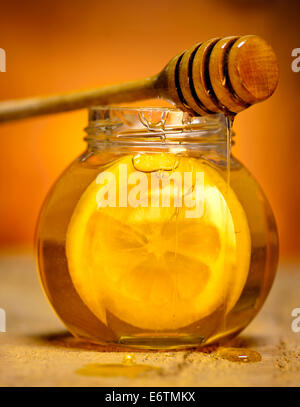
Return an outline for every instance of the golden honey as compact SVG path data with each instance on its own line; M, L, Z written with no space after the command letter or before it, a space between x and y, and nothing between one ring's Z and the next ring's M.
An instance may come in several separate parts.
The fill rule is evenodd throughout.
M216 356L223 359L228 360L231 362L244 363L253 363L260 362L262 359L261 355L258 352L251 349L243 348L234 348L227 347L223 348L217 349Z
M260 309L269 291L276 271L278 250L276 226L271 209L259 186L249 172L230 154L231 136L226 118L222 115L193 118L180 111L156 108L143 109L91 108L86 151L74 161L59 179L48 196L41 213L37 236L37 249L40 274L45 292L57 314L74 335L99 343L116 343L120 345L147 348L176 348L207 344L235 335L247 325Z

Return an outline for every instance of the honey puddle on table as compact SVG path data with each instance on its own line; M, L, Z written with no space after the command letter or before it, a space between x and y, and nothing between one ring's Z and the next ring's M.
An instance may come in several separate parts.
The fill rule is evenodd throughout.
M121 376L131 378L135 378L146 372L152 371L161 372L161 368L154 366L141 364L137 364L134 355L126 354L123 359L122 363L118 364L101 364L99 363L89 364L77 370L75 373L86 376L97 376L108 377ZM245 348L219 348L214 355L221 359L225 359L232 362L245 363L252 363L261 361L262 359L261 355L256 351Z
M76 373L81 375L88 376L99 376L106 377L121 376L131 378L135 378L142 374L146 372L153 371L159 372L162 370L157 367L149 365L142 365L136 364L135 357L129 354L126 354L123 359L122 364L102 364L98 363L85 365L85 366L77 370Z
M224 347L226 348L221 348L216 351L215 355L220 358L228 360L232 362L245 363L252 363L261 361L262 359L261 355L256 351L250 349L244 348L228 348Z

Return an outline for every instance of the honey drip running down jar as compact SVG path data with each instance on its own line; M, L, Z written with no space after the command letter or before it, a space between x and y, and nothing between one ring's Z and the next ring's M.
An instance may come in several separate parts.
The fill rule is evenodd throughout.
M37 234L37 253L40 276L46 294L55 311L73 335L99 344L116 344L141 348L178 348L204 345L234 336L247 326L262 306L271 287L277 267L278 243L276 227L272 211L260 187L245 167L231 155L232 135L226 117L222 114L194 117L179 110L163 108L131 108L95 107L90 109L86 140L87 150L72 163L60 177L49 194L41 212Z

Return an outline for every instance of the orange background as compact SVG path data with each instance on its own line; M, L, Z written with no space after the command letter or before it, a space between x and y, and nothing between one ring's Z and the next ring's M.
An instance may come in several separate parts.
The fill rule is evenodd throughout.
M176 54L196 43L213 37L237 34L259 34L271 43L279 58L281 78L278 90L270 100L252 107L238 116L235 123L236 137L235 155L244 162L260 182L273 207L279 228L282 258L293 259L300 257L300 190L299 186L300 170L299 98L300 90L300 75L291 71L292 49L300 47L299 2L295 1L223 0L192 0L112 1L91 0L11 1L0 0L0 48L5 48L7 55L7 73L0 73L1 100L67 91L136 79L156 73ZM79 111L0 125L0 244L2 248L9 246L31 246L38 212L47 191L59 174L84 148L83 129L87 122L87 111Z

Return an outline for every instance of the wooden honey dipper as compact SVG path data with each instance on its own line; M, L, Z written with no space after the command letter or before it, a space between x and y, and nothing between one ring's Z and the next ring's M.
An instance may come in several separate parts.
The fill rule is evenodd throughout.
M276 55L270 46L261 38L255 35L235 36L223 38L215 38L194 46L183 53L173 58L161 72L153 77L91 90L75 92L45 97L6 101L0 103L0 122L20 119L33 116L79 109L94 105L104 105L128 102L157 97L166 99L180 108L194 115L203 115L213 113L222 112L229 115L233 115L256 103L264 100L271 96L276 88L279 77L279 73Z

